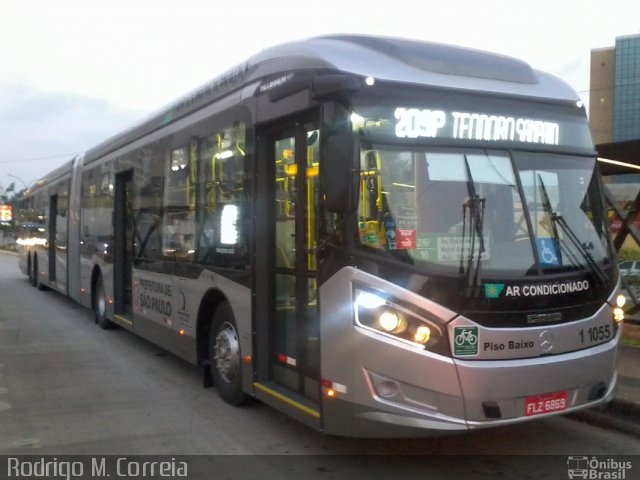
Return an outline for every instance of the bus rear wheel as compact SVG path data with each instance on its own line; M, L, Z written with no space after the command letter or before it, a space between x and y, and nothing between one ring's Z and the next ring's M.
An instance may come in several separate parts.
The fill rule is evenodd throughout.
M33 275L34 277L32 262L32 257L30 253L29 252L28 257L27 263L28 279L30 284L33 285Z
M94 307L95 321L102 329L109 329L113 325L106 315L107 305L107 299L101 274L96 280L94 295L94 302L93 300Z
M218 305L213 316L209 334L209 360L211 373L215 386L223 400L232 405L242 405L248 401L249 396L242 391L241 358L240 341L232 311L228 302L224 301Z
M45 286L39 281L39 276L38 261L37 256L34 256L33 265L32 287L33 286L37 288L37 289L41 291L45 290Z

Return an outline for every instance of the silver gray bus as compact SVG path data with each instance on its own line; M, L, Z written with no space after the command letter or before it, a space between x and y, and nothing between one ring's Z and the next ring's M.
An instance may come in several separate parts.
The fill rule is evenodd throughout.
M344 436L415 436L496 426L588 408L611 400L616 384L615 362L623 315L613 250L608 235L600 179L584 108L575 92L563 82L512 58L450 46L375 36L336 35L309 39L267 49L137 125L101 143L45 177L26 193L19 216L32 234L21 240L20 266L36 287L57 289L93 311L100 327L124 327L202 368L205 385L214 385L225 401L238 405L254 397L321 431Z

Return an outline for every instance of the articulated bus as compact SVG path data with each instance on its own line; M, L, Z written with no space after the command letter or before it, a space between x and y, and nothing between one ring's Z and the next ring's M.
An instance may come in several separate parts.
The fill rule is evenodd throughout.
M601 183L584 107L575 92L560 80L513 58L451 46L375 36L331 35L269 48L137 125L109 139L46 176L26 193L19 218L35 234L21 240L20 267L36 287L55 289L94 311L100 327L121 326L202 368L205 385L213 384L226 402L236 405L255 397L318 430L342 436L415 436L472 430L576 411L610 401L616 386L615 360L623 316L618 276L607 228Z

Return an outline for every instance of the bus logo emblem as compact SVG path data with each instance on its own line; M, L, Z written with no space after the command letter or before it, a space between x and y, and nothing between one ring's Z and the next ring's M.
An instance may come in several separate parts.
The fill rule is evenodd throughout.
M478 327L466 326L468 327L454 327L454 354L457 356L474 356L478 354Z
M553 349L554 345L553 341L554 339L552 333L546 330L539 335L540 343L540 348L543 353L548 353Z
M505 284L499 283L500 284L486 283L484 286L484 292L486 298L494 299L499 297L505 286Z

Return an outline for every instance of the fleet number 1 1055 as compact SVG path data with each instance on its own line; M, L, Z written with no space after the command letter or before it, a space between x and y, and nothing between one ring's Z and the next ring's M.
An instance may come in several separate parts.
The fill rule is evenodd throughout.
M596 326L586 329L581 329L579 333L581 343L585 343L585 341L589 343L593 343L598 342L605 341L611 338L612 332L611 325L599 325L601 326Z

